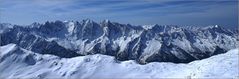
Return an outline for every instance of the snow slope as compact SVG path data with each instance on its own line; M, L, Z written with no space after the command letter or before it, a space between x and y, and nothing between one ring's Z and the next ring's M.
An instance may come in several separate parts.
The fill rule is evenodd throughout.
M152 62L145 65L141 65L137 64L134 60L124 61L122 62L118 61L113 57L105 55L97 54L84 56L80 56L71 58L60 58L56 56L45 54L44 55L32 52L24 49L20 47L15 44L8 44L0 47L0 78L190 78L188 77L197 78L233 78L238 77L239 70L238 69L238 49L231 50L226 53L217 55L201 60L194 61L188 64L178 64L162 62Z

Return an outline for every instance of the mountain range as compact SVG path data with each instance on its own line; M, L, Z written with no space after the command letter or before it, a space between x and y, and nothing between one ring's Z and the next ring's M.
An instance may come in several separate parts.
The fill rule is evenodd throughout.
M228 29L222 26L215 25L202 27L190 26L185 27L173 25L160 25L156 24L152 25L138 25L138 26L127 24L122 24L105 20L99 23L93 21L89 19L86 19L79 22L77 21L62 21L46 22L41 24L36 22L30 25L14 25L6 23L0 23L0 45L2 46L7 45L13 43L22 48L36 53L43 54L49 54L57 56L63 58L70 58L87 55L97 54L101 54L105 55L114 56L116 60L122 61L129 60L135 60L137 63L144 64L151 62L163 62L184 63L188 63L192 61L206 58L229 51L231 49L237 48L238 42L239 40L237 36L239 31L237 30Z

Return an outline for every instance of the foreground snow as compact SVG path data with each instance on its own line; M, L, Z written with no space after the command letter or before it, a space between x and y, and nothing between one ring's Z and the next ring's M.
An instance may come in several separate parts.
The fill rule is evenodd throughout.
M238 77L239 70L238 69L238 49L231 50L224 54L216 55L209 58L192 62L188 64L179 64L159 62L155 62L144 65L140 65L136 63L133 60L121 62L117 61L114 57L103 55L97 54L93 55L83 56L72 58L60 58L56 56L50 55L43 55L39 54L23 49L19 47L14 44L9 44L4 46L0 47L0 78L31 78L35 77L42 78L97 78L168 78L166 77L173 78L190 78L188 77L197 78L209 77L216 78L233 78Z

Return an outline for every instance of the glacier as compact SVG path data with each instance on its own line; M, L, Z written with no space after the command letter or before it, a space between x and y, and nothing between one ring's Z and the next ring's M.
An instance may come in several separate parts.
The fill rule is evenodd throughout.
M91 55L81 56L70 58L62 58L54 55L48 54L41 54L30 51L25 49L21 47L16 44L8 44L0 47L0 78L35 78L39 79L46 78L238 78L238 74L239 72L238 68L239 62L238 58L239 54L239 49L233 49L225 53L212 56L206 59L198 60L188 63L177 63L179 64L168 62L153 62L143 65L138 64L135 60L119 61L114 57L106 55L98 54Z

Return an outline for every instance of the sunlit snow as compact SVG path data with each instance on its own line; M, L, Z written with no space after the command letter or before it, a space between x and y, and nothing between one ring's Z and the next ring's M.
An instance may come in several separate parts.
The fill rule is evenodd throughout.
M14 44L8 44L0 47L1 54L0 55L0 77L3 78L62 78L203 78L207 77L212 78L234 78L238 77L238 58L239 52L238 54L238 49L234 49L227 52L227 53L216 55L206 59L194 61L190 63L186 64L178 64L162 62L155 62L149 63L145 65L140 65L136 63L136 62L132 60L120 62L115 60L114 57L99 54L83 56L71 58L60 58L56 56L50 55L43 55L32 52L19 47Z

